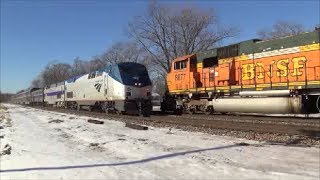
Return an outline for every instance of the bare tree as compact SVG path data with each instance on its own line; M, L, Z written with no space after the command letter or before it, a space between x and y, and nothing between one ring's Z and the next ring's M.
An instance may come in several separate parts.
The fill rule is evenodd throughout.
M153 78L151 78L153 86L153 87L152 91L159 94L160 95L164 95L166 90L167 90L167 86L165 76L162 76L166 73L158 72L158 74L154 73L150 76Z
M11 100L11 97L14 95L11 93L2 93L0 90L0 102L7 102Z
M77 57L74 59L74 63L72 65L71 72L71 76L75 76L88 73L90 72L90 66L89 62L82 60L78 57Z
M301 24L293 22L285 21L279 21L274 24L273 25L271 29L267 29L259 30L257 33L258 37L262 39L270 39L274 38L287 36L294 35L301 33L306 31L305 27Z
M43 84L46 86L56 83L61 82L71 77L71 67L69 64L63 63L58 63L54 64L48 64L45 69L42 73Z
M190 54L208 49L215 46L216 43L226 38L234 36L238 31L234 27L222 28L218 28L217 16L211 11L207 11L194 7L190 8L176 9L155 3L151 3L149 7L148 11L145 15L136 17L129 25L128 31L129 35L151 55L153 61L167 72L170 72L170 63L172 59L182 55Z
M90 67L89 65L90 71L94 71L102 68L106 66L108 64L99 56L95 56L89 63Z
M89 61L81 60L79 57L75 58L73 65L72 63L71 72L71 76L75 76L84 74L88 73L92 71L95 71L102 68L106 66L106 63L101 60L100 56L94 56L92 60Z
M24 89L20 90L15 93L18 94L25 91Z
M135 62L144 63L144 60L143 56L145 55L141 48L139 48L137 44L132 42L119 42L117 43L116 43L109 49L103 54L100 57L102 61L106 64L124 62Z
M31 84L31 88L40 88L44 86L44 84L41 74L39 75L34 79L32 80Z

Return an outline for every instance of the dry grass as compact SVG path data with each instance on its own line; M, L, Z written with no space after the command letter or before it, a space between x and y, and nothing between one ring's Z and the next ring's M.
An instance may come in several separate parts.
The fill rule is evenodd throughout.
M6 107L1 103L0 104L0 110L8 111L7 110L9 109Z
M4 105L0 103L0 121L1 125L3 123L5 126L10 127L11 125L11 119L9 117L8 110L7 112L8 108L4 106Z

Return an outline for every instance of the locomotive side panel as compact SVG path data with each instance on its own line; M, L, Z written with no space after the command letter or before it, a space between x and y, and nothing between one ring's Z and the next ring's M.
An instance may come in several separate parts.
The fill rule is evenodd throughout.
M66 102L77 102L78 105L94 105L96 101L100 101L104 99L104 88L103 84L104 78L103 72L97 72L96 71L89 74L82 75L71 79L66 81Z
M285 89L319 88L320 84L320 53L319 49L313 48L308 51L286 54L254 59L250 59L247 55L246 58L242 56L220 60L218 65L211 67L203 68L201 63L198 69L201 73L201 81L203 86L202 90L221 90L227 92L230 90L235 90L248 89L252 90ZM318 46L320 44L314 44ZM309 45L315 47L317 46L311 45Z
M124 85L107 74L106 77L106 100L125 100L125 87Z
M277 55L254 59L243 59L236 62L236 71L237 78L236 78L240 85L258 85L258 88L262 89L262 88L283 87L290 86L289 89L298 88L307 88L307 85L319 85L320 75L319 47L318 49L309 51L298 52L287 54ZM285 53L289 51L285 51Z

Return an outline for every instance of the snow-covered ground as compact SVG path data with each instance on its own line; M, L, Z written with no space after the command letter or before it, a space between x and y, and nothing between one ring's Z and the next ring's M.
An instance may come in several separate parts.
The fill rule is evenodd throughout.
M201 133L183 131L178 129L158 128L149 127L149 130L143 131L128 128L121 122L105 119L103 124L97 124L87 123L88 117L71 115L6 104L12 124L11 128L3 124L4 128L0 130L4 138L1 138L1 151L7 143L12 147L11 154L1 155L0 179L107 179L245 179L320 179L320 153L319 148L293 147L274 145L266 145L261 142L212 135ZM238 146L242 142L249 143L251 146Z

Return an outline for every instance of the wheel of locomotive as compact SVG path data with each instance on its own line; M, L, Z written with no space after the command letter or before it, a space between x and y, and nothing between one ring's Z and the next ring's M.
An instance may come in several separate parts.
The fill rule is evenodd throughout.
M145 117L150 117L151 111L146 108L147 109L143 109L142 112L142 116Z
M100 107L103 113L104 112L107 114L109 114L109 110L108 110L106 102L102 103L101 103Z
M78 108L78 106L77 102L70 102L70 104L69 108L73 110L77 110Z
M93 109L93 107L91 106L89 106L88 110L90 113Z
M196 107L193 105L192 105L188 107L187 110L188 114L195 114L196 110Z
M193 109L189 109L188 112L187 110L188 114L192 114L190 115L195 114L195 109L191 108Z
M212 106L208 106L206 110L205 109L205 114L208 115L212 115L214 112L214 108Z
M123 112L118 110L115 110L115 113L118 115L123 115Z
M174 112L175 115L182 115L183 111L182 109L175 109Z

